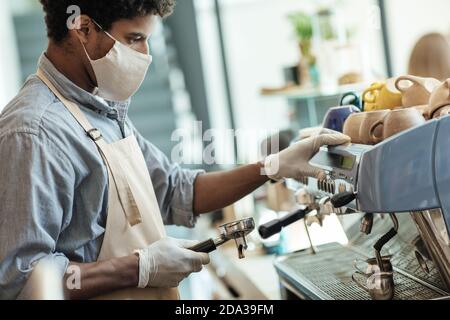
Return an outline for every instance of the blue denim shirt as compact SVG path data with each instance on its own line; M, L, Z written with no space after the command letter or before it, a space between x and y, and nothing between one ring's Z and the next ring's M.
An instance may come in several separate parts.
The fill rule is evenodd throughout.
M108 173L97 148L65 107L36 75L28 79L18 95L5 107L0 119L0 299L14 299L19 295L35 263L43 259L53 261L64 273L70 261L85 263L97 261L105 230L108 202ZM43 54L38 65L63 95L79 105L93 126L99 129L108 143L113 143L131 134L135 135L145 157L165 224L193 227L197 221L193 211L193 187L195 179L202 171L182 170L177 164L173 164L154 146L140 135L127 117L129 102L117 103L107 102L81 89L61 74Z

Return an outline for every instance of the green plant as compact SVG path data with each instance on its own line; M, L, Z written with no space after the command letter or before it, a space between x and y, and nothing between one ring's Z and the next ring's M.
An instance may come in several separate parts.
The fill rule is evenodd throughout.
M313 35L313 29L312 20L311 16L308 15L303 12L299 12L289 15L288 17L292 24L293 24L295 31L297 37L300 42L309 41L312 39Z
M288 16L294 28L299 45L300 50L303 58L307 65L311 66L316 63L316 59L312 52L313 25L312 17L304 12L298 12Z

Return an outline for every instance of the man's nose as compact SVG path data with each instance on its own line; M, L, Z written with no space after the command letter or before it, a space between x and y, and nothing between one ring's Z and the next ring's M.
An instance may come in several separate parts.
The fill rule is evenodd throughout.
M141 46L140 47L139 49L138 47L138 51L141 53L148 55L150 52L149 44L150 43L146 42Z

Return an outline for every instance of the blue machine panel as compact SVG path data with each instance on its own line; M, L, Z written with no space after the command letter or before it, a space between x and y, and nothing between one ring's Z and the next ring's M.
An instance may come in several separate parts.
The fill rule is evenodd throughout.
M450 230L450 117L445 117L440 120L438 128L436 140L435 163L435 173L437 190L443 214L447 225L447 229Z
M399 134L385 141L363 155L360 168L357 190L358 194L358 205L361 212L377 213L381 212L386 213L417 211L438 208L440 205L435 186L434 173L434 141L439 121L430 121L424 125ZM450 180L450 165L447 170Z

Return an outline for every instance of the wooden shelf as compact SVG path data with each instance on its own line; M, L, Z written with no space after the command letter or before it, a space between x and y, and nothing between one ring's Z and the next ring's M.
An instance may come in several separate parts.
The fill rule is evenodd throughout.
M284 89L269 91L260 90L263 97L271 97L293 99L302 100L313 99L321 97L326 97L333 96L342 95L349 92L361 92L367 87L367 83L362 83L358 84L346 85L340 86L327 88L313 87L309 88L297 87L289 87Z

